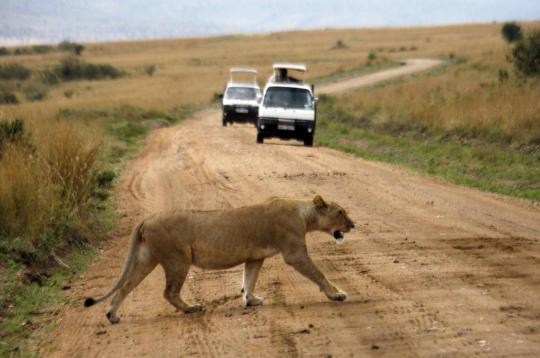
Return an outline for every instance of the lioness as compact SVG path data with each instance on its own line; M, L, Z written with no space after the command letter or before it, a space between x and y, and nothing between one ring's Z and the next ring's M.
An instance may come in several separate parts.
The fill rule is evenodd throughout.
M144 220L134 229L127 259L123 272L111 289L98 298L87 298L84 303L86 308L102 301L117 291L106 314L111 323L118 323L119 319L116 313L123 300L159 263L163 266L166 278L164 297L178 310L188 313L203 311L202 305L185 303L180 297L180 291L192 264L203 269L224 269L245 263L242 292L244 304L248 306L262 305L263 300L253 294L259 271L265 259L280 253L288 264L319 286L330 300L344 301L347 295L330 283L314 264L308 255L305 238L306 233L312 231L321 231L330 234L340 243L343 239L343 234L354 228L354 224L343 208L332 202L326 202L318 195L312 200L297 200L281 198L273 198L259 205L221 211L178 211L154 215Z

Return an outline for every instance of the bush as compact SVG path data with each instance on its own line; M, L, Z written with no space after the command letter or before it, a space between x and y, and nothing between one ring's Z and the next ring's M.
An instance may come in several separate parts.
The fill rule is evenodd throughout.
M3 120L5 121L0 121L0 158L2 153L5 146L9 144L19 144L25 142L25 136L24 123L22 119L16 119L12 121Z
M48 84L56 84L62 81L80 80L83 79L91 80L114 79L124 76L125 72L109 64L91 64L81 61L75 57L68 57L61 60L59 64L50 69L44 70L39 73L39 76L42 82Z
M10 51L5 47L0 47L0 56L3 56L10 55Z
M7 80L16 79L20 80L24 80L30 77L31 71L22 65L15 63L8 63L0 66L0 79Z
M27 55L32 53L32 51L28 48L18 48L14 50L14 55Z
M96 178L97 182L97 186L101 188L111 188L114 180L116 178L116 174L114 171L108 170L104 170L98 174Z
M27 100L32 101L39 101L45 99L47 95L47 89L42 85L35 83L31 83L23 87L23 92Z
M18 100L15 94L9 91L5 90L0 90L0 104L17 104L18 102Z
M512 56L511 60L518 71L527 76L536 75L540 75L540 30L534 30L516 44L512 51Z
M144 66L144 70L147 75L151 77L154 73L156 69L157 68L155 64L150 64L152 65L148 65Z
M75 42L67 41L69 40L65 40L58 44L58 46L59 50L64 51L72 52L77 55L81 55L83 50L84 50L84 46L81 44Z
M58 77L65 81L81 79L98 80L108 78L115 79L124 75L123 71L120 70L109 64L90 64L83 62L76 58L72 57L69 57L61 60L60 64L54 67L54 71Z
M377 57L377 56L374 52L370 52L368 55L368 60L369 62L374 61Z
M32 52L38 54L42 54L51 52L55 49L52 46L48 45L35 45L31 47Z
M508 22L503 25L503 26L501 30L502 35L507 42L512 43L521 40L523 37L521 26L514 22Z
M334 50L343 49L347 49L348 47L340 38L332 48Z

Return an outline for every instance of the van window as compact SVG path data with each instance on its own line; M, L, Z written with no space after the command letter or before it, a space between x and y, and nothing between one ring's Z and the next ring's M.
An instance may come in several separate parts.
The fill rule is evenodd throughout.
M313 109L313 99L310 92L307 90L299 88L277 87L271 87L266 90L263 106L268 107L273 107L297 109Z
M256 90L255 88L247 87L230 87L227 91L225 96L227 99L248 100L252 100L256 99Z

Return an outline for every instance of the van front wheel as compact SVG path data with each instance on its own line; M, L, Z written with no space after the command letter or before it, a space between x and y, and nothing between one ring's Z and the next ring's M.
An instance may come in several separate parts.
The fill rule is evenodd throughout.
M305 138L304 141L304 146L312 147L313 145L313 137L311 136L312 137Z
M257 136L257 143L261 144L264 143L264 136L262 134L258 133Z

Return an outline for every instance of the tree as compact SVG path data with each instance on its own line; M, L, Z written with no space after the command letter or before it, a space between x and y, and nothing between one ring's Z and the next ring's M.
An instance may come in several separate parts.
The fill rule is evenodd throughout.
M536 75L540 75L540 29L531 32L524 38L519 41L512 50L511 60L518 71L527 76Z
M502 35L508 43L512 43L521 40L523 37L521 26L514 22L506 22L503 26L501 30Z

